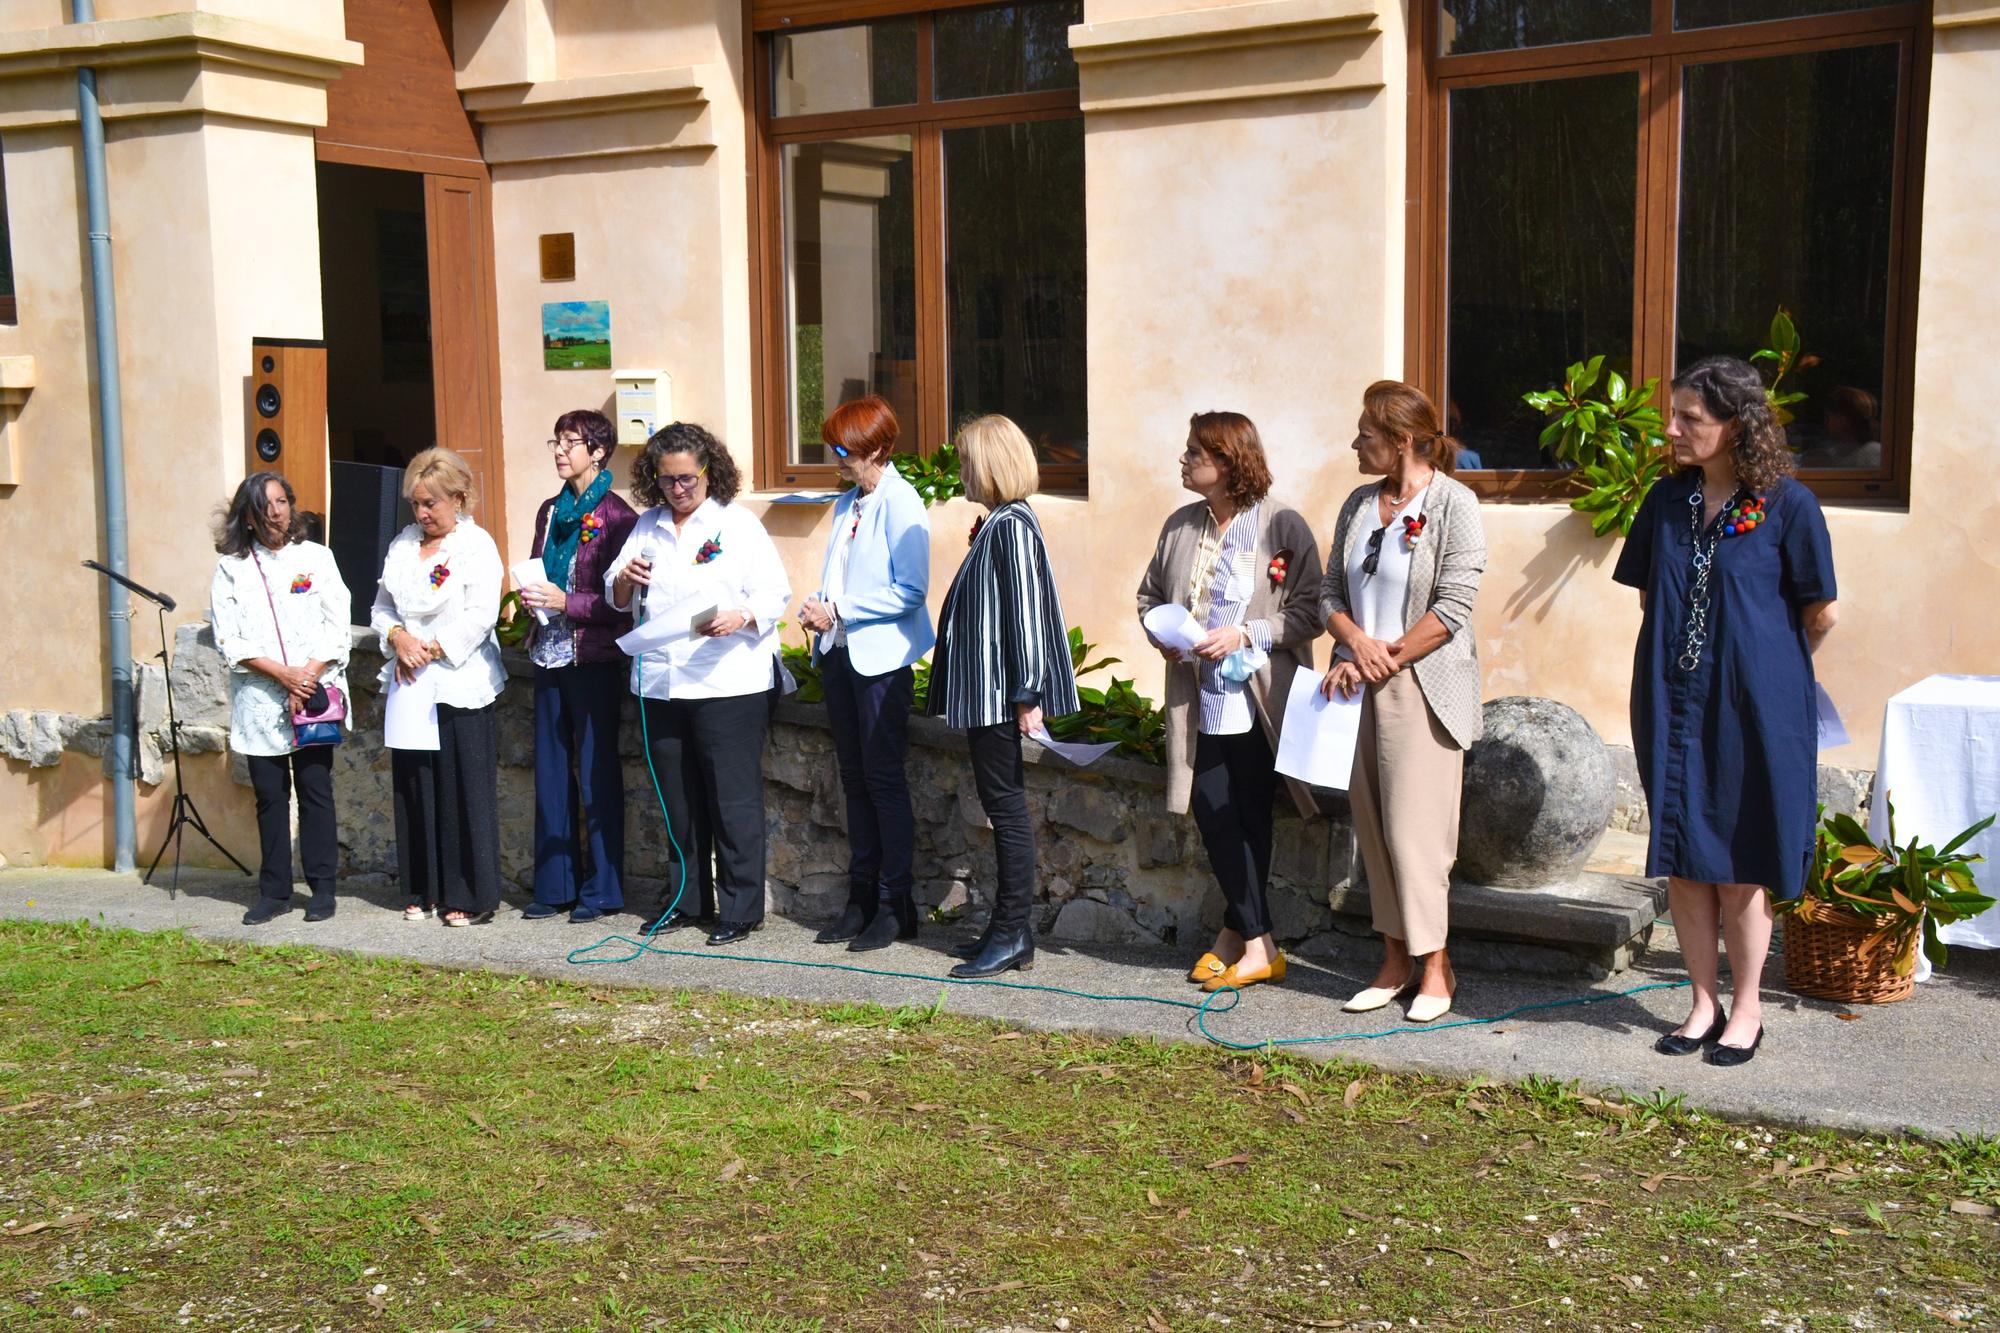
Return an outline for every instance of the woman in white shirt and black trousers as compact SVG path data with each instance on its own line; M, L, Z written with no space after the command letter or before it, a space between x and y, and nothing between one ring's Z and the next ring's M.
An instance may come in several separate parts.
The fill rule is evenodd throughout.
M677 421L651 437L633 468L633 494L646 508L605 576L612 607L632 611L641 630L650 623L669 632L659 644L634 657L632 682L639 697L655 780L660 784L676 860L670 871L666 910L645 928L649 934L695 924L696 916L682 896L697 881L690 858L712 837L717 859L717 922L706 940L711 947L736 943L763 924L765 894L765 815L761 759L778 656L778 627L791 593L778 552L757 518L734 504L741 477L726 447L702 426Z
M298 794L300 852L312 896L304 919L314 923L334 916L338 849L332 779L333 743L299 745L293 716L302 710L318 715L329 711L326 689L346 693L345 668L349 653L349 594L327 547L301 539L293 489L279 474L260 470L241 483L218 524L216 548L221 557L212 582L210 616L217 645L230 666L230 747L246 757L255 798L262 857L259 901L242 918L247 925L259 925L289 910L293 879L289 812L293 787Z
M381 636L385 661L381 683L416 684L420 676L436 691L438 732L437 750L392 750L392 787L400 877L408 898L404 918L416 923L435 915L441 902L447 927L491 922L501 897L497 798L497 698L506 681L495 629L505 567L493 539L473 520L474 484L465 461L447 448L420 452L406 468L403 489L417 519L390 543L370 623Z

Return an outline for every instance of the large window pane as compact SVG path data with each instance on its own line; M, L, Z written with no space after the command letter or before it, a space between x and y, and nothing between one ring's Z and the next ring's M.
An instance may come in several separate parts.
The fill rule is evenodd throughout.
M1019 423L1046 464L1080 464L1085 460L1086 388L1083 122L1066 119L950 130L943 134L949 411L953 423L987 412L1004 412Z
M1078 87L1077 66L1068 45L1067 28L1082 21L1082 0L1051 0L1053 2L943 11L934 16L934 96L940 100L991 96Z
M792 433L790 460L803 464L831 463L819 438L819 422L837 404L873 391L887 399L905 424L916 421L915 234L912 179L912 141L909 135L882 135L785 146L782 155Z
M1674 27L1681 30L1746 23L1790 19L1881 7L1883 0L1674 0Z
M1638 77L1634 72L1458 89L1449 94L1447 413L1453 431L1472 452L1465 467L1532 468L1553 466L1537 446L1542 419L1520 401L1522 393L1556 384L1566 363L1602 353L1610 366L1630 370L1637 165Z
M1515 49L1649 34L1651 25L1650 0L1443 0L1440 16L1439 52L1446 55Z
M1899 50L1885 45L1692 66L1685 71L1676 357L1681 366L1712 352L1745 355L1762 345L1774 310L1781 304L1794 312L1805 350L1821 359L1785 382L1809 397L1793 407L1792 440L1806 466L1875 468L1881 465L1880 405L1885 371Z
M779 116L814 114L910 104L917 100L916 18L903 16L870 23L796 33L779 33L772 40L773 114Z

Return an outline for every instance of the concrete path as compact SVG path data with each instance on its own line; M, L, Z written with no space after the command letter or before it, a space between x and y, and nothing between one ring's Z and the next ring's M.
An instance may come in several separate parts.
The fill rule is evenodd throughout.
M1232 1041L1381 1033L1390 1035L1299 1046L1296 1051L1363 1061L1391 1070L1515 1081L1536 1074L1644 1095L1658 1088L1685 1095L1688 1106L1735 1119L1879 1132L2000 1134L2000 954L1955 949L1950 970L1904 1003L1853 1008L1800 998L1782 989L1782 962L1775 955L1767 975L1765 1045L1752 1065L1730 1070L1655 1054L1651 1042L1684 1016L1687 996L1674 988L1619 995L1630 987L1677 980L1679 960L1670 930L1662 927L1644 967L1590 988L1573 981L1462 972L1455 1019L1489 1019L1523 1006L1598 995L1602 1000L1525 1012L1496 1023L1400 1028L1400 1006L1366 1015L1344 1015L1338 1004L1372 976L1373 957L1359 944L1351 956L1294 960L1288 984L1249 990L1235 1012L1209 1016L1211 1032ZM809 928L776 918L746 946L710 951L693 931L662 938L661 943L696 954L590 967L569 966L564 954L610 933L594 925L523 921L512 904L489 926L457 930L404 923L389 885L346 886L336 919L308 927L298 910L260 928L243 927L239 918L255 894L252 880L205 871L183 872L180 895L111 872L36 868L0 870L0 917L49 921L79 919L143 930L186 929L203 938L285 943L628 987L707 989L820 1001L929 1006L942 993L948 1010L1039 1028L1200 1040L1191 1008L1104 1001L993 986L942 984L949 945L969 931L926 927L923 940L865 956L813 944ZM1026 982L1103 994L1146 996L1192 1004L1200 994L1181 979L1189 960L1155 950L1045 947ZM744 961L751 953L763 958L862 965L921 977L908 979ZM641 917L630 913L611 918L613 929L636 935Z

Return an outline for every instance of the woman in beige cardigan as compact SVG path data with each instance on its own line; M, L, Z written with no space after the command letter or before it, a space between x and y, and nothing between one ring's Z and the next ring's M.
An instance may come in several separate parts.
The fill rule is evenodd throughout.
M1169 810L1193 814L1226 903L1223 930L1189 975L1206 990L1284 980L1285 960L1274 944L1266 896L1272 856L1275 750L1294 671L1312 668L1311 643L1322 632L1313 597L1320 582L1320 559L1310 525L1294 509L1268 496L1271 477L1259 436L1249 419L1232 411L1196 414L1180 462L1182 486L1202 497L1169 516L1136 597L1140 616L1168 602L1188 608L1202 637L1186 655L1147 633L1167 660L1166 729ZM1294 782L1293 794L1303 814L1315 811L1309 793Z
M1320 609L1336 641L1336 659L1322 686L1329 698L1366 691L1349 796L1376 927L1385 940L1385 958L1373 983L1343 1006L1352 1013L1376 1009L1415 989L1406 1013L1410 1022L1432 1021L1450 1010L1455 982L1445 950L1449 883L1457 842L1464 754L1482 730L1480 677L1471 614L1487 553L1476 495L1450 476L1458 449L1427 396L1407 384L1381 380L1367 389L1354 447L1363 473L1384 478L1357 488L1342 506L1320 596Z

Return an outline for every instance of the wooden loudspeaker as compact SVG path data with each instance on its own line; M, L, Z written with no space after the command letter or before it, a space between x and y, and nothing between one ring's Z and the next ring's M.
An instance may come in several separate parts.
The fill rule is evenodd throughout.
M324 341L274 338L253 339L251 367L251 407L248 426L247 471L272 470L286 477L295 492L298 508L326 517L328 496L327 351Z

